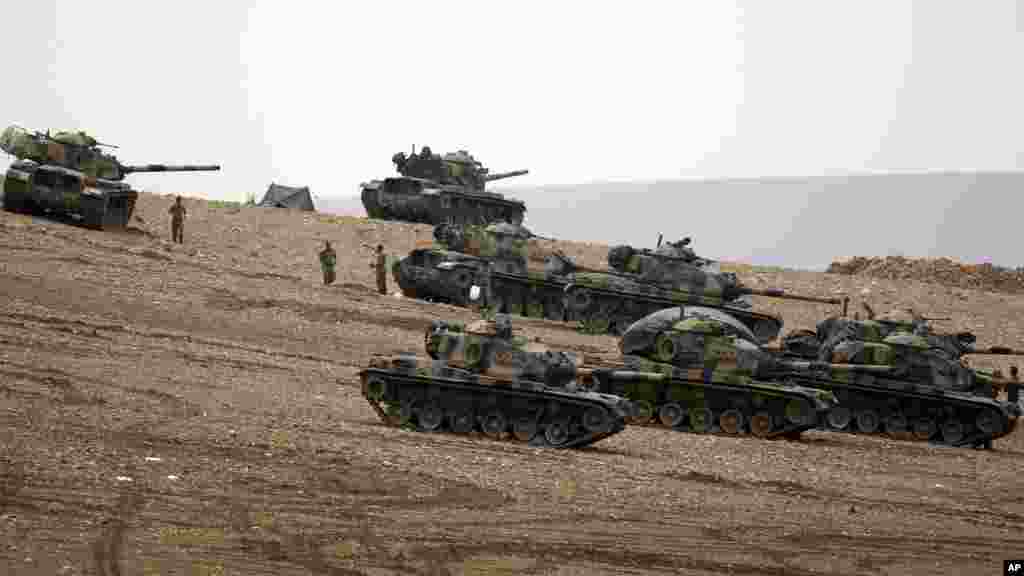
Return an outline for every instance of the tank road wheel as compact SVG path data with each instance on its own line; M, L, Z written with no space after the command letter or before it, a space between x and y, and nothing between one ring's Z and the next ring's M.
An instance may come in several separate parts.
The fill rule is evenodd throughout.
M469 289L473 282L472 274L467 270L460 270L455 273L451 280L452 285L455 296L455 305L464 306L469 302Z
M943 442L950 444L956 444L964 438L964 426L959 420L946 420L941 426L941 433Z
M561 419L550 421L546 426L544 433L545 438L550 445L554 447L558 447L563 445L568 442L570 436L569 431L569 424L567 420Z
M572 311L578 314L585 313L592 305L593 299L589 291L581 288L576 288L570 294L568 300L569 306Z
M486 415L481 423L481 428L488 437L498 440L502 438L508 427L508 421L504 414L498 410L492 410Z
M931 438L935 433L937 429L936 422L931 418L927 417L918 418L914 423L913 428L913 434L916 439L925 441Z
M676 356L676 347L675 343L669 335L665 333L659 333L655 341L654 348L654 355L656 359L662 362L670 362Z
M414 402L406 400L400 403L398 421L399 425L403 426L410 423L416 411Z
M691 408L689 412L690 427L693 432L702 433L708 432L711 426L713 420L713 416L711 412L708 408Z
M983 409L977 416L975 422L976 427L985 435L989 435L998 434L1001 430L1000 421L997 414L991 409Z
M634 408L634 415L631 419L630 423L633 424L641 425L649 423L653 417L654 413L654 409L651 403L646 400L637 400L633 402Z
M468 434L473 431L475 424L475 417L471 410L465 409L461 409L454 412L449 415L449 426L452 431L458 434Z
M865 433L873 433L877 431L879 427L880 421L878 414L874 410L868 409L860 410L856 415L856 419L858 430Z
M443 422L444 416L443 412L438 405L431 403L422 406L419 411L418 416L419 425L426 431L433 431L438 429Z
M741 433L742 429L743 429L744 419L742 412L736 409L730 409L723 412L719 418L719 425L722 430L729 434L735 435Z
M759 438L765 438L772 432L772 420L770 415L768 412L762 411L754 415L750 420L750 428L753 435Z
M686 413L682 407L677 403L672 402L661 406L658 416L661 423L665 426L672 428L679 426L683 422Z
M528 442L536 436L538 428L535 418L528 416L518 418L513 422L512 429L512 433L515 438L522 442Z
M849 424L852 418L851 410L844 406L834 406L827 414L826 418L828 426L835 430L845 430Z
M885 421L885 431L890 434L907 431L908 421L902 412L896 412L889 414Z
M384 398L386 390L386 383L384 379L378 376L371 376L367 379L366 386L366 394L369 399L376 401L380 401Z
M787 403L785 411L787 420L792 424L798 426L805 426L812 423L814 416L813 410L807 401L800 399L793 399Z
M600 407L595 406L590 408L584 413L582 421L583 426L586 431L592 434L600 434L606 432L609 427L610 421L609 415L605 409Z

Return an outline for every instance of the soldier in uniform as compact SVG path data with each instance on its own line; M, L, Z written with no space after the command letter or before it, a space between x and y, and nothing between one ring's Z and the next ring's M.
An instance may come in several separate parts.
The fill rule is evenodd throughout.
M997 399L999 394L1004 390L1006 385L1003 381L1003 375L1001 369L996 369L993 373L993 378L992 395L993 399Z
M325 245L322 251L319 252L319 258L322 270L324 280L324 285L328 285L333 283L335 279L336 254L331 245L329 240L325 240Z
M175 202L168 211L171 217L172 242L183 243L183 222L186 214L186 210L183 204L180 196L177 196Z
M387 271L386 260L386 256L383 252L383 246L378 243L376 250L376 262L370 266L376 269L376 277L378 292L382 295L387 295L386 277Z

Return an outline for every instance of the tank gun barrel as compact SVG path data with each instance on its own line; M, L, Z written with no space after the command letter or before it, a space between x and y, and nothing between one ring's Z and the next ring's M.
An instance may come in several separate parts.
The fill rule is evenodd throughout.
M525 175L529 173L529 170L519 170L490 174L483 176L483 181L487 182L513 177Z
M1000 346L993 346L993 347L977 349L971 349L966 352L968 354L993 355L1024 356L1024 350L1016 349Z
M177 165L155 164L147 164L145 165L129 165L123 166L122 171L126 173L172 172L197 171L220 171L220 165Z
M817 361L784 360L780 362L782 367L792 369L800 370L823 371L832 370L858 372L885 373L893 371L896 367L889 365L853 364L840 364Z
M826 298L793 294L788 293L781 289L757 289L742 287L737 290L738 295L752 295L810 302L838 305L843 303L845 299L837 298Z

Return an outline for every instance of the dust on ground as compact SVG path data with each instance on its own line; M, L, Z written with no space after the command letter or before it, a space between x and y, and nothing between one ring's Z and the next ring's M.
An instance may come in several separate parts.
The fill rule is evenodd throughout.
M375 294L370 245L384 243L395 256L430 237L430 227L262 208L211 208L189 199L184 246L169 243L168 197L142 195L133 227L122 233L95 232L43 219L0 213L0 492L0 571L7 574L328 574L684 574L817 575L998 573L1003 559L1024 557L1024 500L1020 472L1024 449L1020 433L997 441L992 452L945 448L813 431L799 441L758 441L632 428L584 450L557 451L471 437L410 432L383 426L360 395L355 373L377 352L420 351L423 329L434 318L470 320L468 310ZM877 310L910 302L934 316L951 316L944 328L974 330L983 346L1020 342L1022 297L914 283L815 273L741 270L746 282L827 297L841 291L866 300ZM601 356L615 354L614 338L584 335L554 321L513 319L518 330L551 344ZM813 327L832 307L758 298L756 304L784 315L788 329ZM315 253L328 237L338 250L338 283L322 287ZM590 266L601 266L606 246L560 243L562 249ZM996 367L1007 358L979 358L976 364Z

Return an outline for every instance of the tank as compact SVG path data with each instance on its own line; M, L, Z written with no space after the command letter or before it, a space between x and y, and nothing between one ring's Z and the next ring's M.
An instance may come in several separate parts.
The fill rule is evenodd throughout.
M529 170L520 170L490 174L489 170L464 150L442 155L433 154L427 145L418 154L414 151L409 157L400 151L391 157L399 175L361 184L361 199L368 216L375 219L394 220L435 225L445 223L480 224L503 221L518 224L522 222L526 208L524 203L485 189L486 183L527 174Z
M496 440L511 439L537 446L564 448L587 446L622 431L632 411L632 405L623 398L587 390L579 381L578 362L573 354L554 351L513 334L511 324L506 316L499 315L493 320L480 320L467 325L435 320L425 332L426 360L410 354L376 359L360 375L364 396L384 422L397 426L409 426L421 431L443 430L464 435L477 432Z
M497 312L561 320L565 319L563 295L566 282L557 272L560 268L553 251L542 246L541 241L550 239L535 234L522 225L506 223L493 223L486 226L442 224L434 227L435 243L417 248L393 265L392 273L403 294L409 297L446 302L461 306L472 305L488 306Z
M47 212L74 217L87 226L100 229L125 228L132 216L138 192L123 181L128 174L147 172L210 171L221 169L216 165L168 165L162 164L122 165L114 155L104 152L101 147L116 147L100 143L88 133L63 131L52 134L28 131L17 126L8 126L0 135L0 149L16 158L7 171L4 179L3 202L5 210L20 213Z
M588 269L565 261L562 273L568 272L564 293L567 315L572 319L598 325L596 330L620 334L633 323L659 310L674 306L689 305L712 307L724 310L747 326L762 345L779 337L783 324L782 317L753 310L749 297L753 295L826 304L841 304L844 300L836 298L821 298L787 293L779 289L755 289L743 286L735 274L721 272L718 262L697 257L688 246L690 239L686 238L679 242L659 245L657 250L640 250L624 245L610 247L608 254L609 270Z
M661 310L631 325L620 338L619 346L622 356L618 367L595 368L591 372L595 390L628 398L635 405L630 424L651 425L698 433L717 433L735 436L749 434L758 438L798 437L802 432L816 427L837 403L831 392L797 384L779 375L778 364L800 362L779 360L759 346L754 335L742 322L720 309L696 306L682 306Z
M975 336L968 332L942 334L931 332L926 319L912 313L894 311L878 318L871 314L867 320L831 317L819 322L815 331L806 330L786 336L779 357L809 359L812 366L820 366L824 361L844 363L843 370L806 370L792 374L798 382L833 391L840 403L828 416L826 423L829 429L848 432L889 435L898 438L961 446L990 447L992 440L1012 433L1022 412L1017 384L1003 381L992 374L970 369L962 359L968 354L1023 354L1007 347L974 349ZM1000 386L1008 389L1008 402L997 401L995 392ZM888 367L879 371L879 364Z

